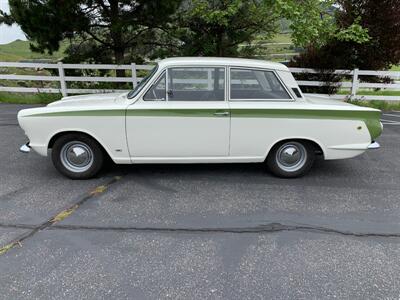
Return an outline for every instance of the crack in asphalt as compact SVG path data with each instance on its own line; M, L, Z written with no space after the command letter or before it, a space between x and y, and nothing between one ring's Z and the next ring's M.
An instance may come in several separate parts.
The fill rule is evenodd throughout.
M275 222L254 227L228 227L202 228L180 227L117 227L93 226L71 225L62 225L52 224L46 227L49 230L79 230L102 231L133 232L166 232L189 233L269 233L287 231L297 231L321 233L329 233L357 237L373 237L396 238L400 238L400 233L378 233L368 232L366 233L341 230L325 227L309 225L287 225ZM8 228L29 229L35 228L34 226L22 224L0 224L0 227Z
M66 208L62 210L50 218L46 221L36 226L19 224L15 225L9 224L0 224L0 227L7 228L5 227L12 228L29 229L31 230L19 236L11 242L0 248L0 255L1 255L7 252L17 245L21 245L23 241L33 236L38 232L52 226L56 223L60 221L69 216L70 212L74 212L80 206L89 200L101 194L105 191L112 185L121 179L121 176L116 176L102 185L97 187L82 197L77 201Z

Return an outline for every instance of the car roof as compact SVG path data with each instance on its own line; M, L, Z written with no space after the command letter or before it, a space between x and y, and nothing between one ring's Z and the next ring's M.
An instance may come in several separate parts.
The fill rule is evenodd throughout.
M254 67L271 69L285 71L290 71L284 64L273 62L261 60L251 59L235 58L219 57L175 57L161 60L158 63L161 68L172 66L195 65L218 65L231 66L250 67Z

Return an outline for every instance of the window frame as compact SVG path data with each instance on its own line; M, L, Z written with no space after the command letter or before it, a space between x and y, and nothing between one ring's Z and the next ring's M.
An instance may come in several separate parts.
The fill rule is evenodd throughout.
M159 67L158 62L152 70L151 68L150 74L149 72L147 79L146 77L141 80L146 80L143 82L143 86L136 90L141 83L141 82L138 83L133 90L130 91L127 95L127 99L131 100L139 96L139 100L147 91L146 86L151 82L150 86L152 85L153 81L152 81L159 70ZM145 93L142 92L146 91L145 92Z
M228 70L226 65L172 65L165 68L166 74L166 97L167 101L170 101L169 99L169 95L167 91L169 90L169 70L172 69L176 68L180 69L185 68L197 68L212 69L219 68L224 70L224 93L223 100L192 100L188 101L182 100L175 100L177 101L171 100L172 101L170 102L195 103L202 102L209 103L216 102L220 103L223 102L227 102L227 91L228 85L227 87L228 76L227 74Z
M187 65L173 65L167 66L161 69L159 75L154 78L150 83L149 81L149 86L144 90L141 96L141 101L152 102L173 102L180 103L178 102L185 103L199 103L197 102L210 103L217 102L219 103L224 102L228 102L228 67L225 65L201 65L189 64ZM201 100L181 101L177 101L169 100L169 96L167 91L169 90L169 74L168 70L175 68L219 68L224 69L224 100L213 100L207 101ZM166 101L154 100L144 100L144 96L159 79L164 73L165 71L166 77Z
M148 102L166 102L167 100L167 74L166 69L162 69L160 72L160 74L151 82L149 87L146 89L141 98L142 98L143 101ZM165 100L147 100L145 99L145 95L150 91L155 84L157 84L164 74L166 75L165 80L166 80L165 87L165 93L166 95Z
M228 70L229 73L228 80L229 97L228 98L230 102L284 102L292 102L296 101L286 85L280 77L276 70L272 69L271 69L252 67L230 66ZM289 97L288 99L254 99L248 98L236 99L232 99L231 96L231 70L233 69L246 70L254 71L271 72L276 76L276 78L283 87Z

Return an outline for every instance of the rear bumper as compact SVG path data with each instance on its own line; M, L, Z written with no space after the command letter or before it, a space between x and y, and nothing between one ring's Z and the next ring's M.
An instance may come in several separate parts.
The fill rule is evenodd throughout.
M368 149L373 149L371 150L375 149L379 149L380 148L380 144L377 142L373 141L368 147Z

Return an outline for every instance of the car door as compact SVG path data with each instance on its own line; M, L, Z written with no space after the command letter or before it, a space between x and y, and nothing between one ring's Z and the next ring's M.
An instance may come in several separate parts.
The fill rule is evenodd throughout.
M193 158L224 157L229 155L230 116L228 103L225 96L226 84L226 72L225 67L197 66L177 67L165 69L137 102L128 107L126 120L127 136L130 154L133 160L143 158L158 158L168 160L172 158Z
M231 128L230 155L233 157L251 157L253 161L262 161L270 147L281 137L283 133L300 131L302 129L296 127L297 121L294 125L281 111L293 109L293 98L278 76L275 71L253 68L230 67L229 98L231 114Z

